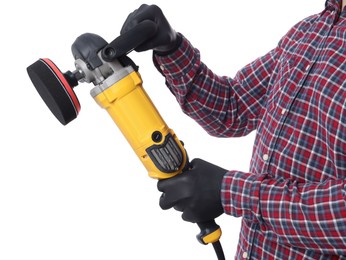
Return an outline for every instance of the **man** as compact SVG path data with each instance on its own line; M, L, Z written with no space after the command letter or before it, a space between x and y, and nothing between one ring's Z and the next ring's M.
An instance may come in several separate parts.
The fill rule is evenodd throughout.
M346 8L346 0L327 0L323 11L299 22L281 39L276 48L241 69L234 78L218 77L200 59L199 53L183 35L175 32L157 6L143 5L128 16L120 33L128 32L142 21L152 21L157 27L155 35L139 46L136 51L154 50L153 60L157 68L166 79L166 83L186 114L193 118L211 135L223 137L243 136L253 131L257 131L249 172L228 171L199 159L192 161L189 172L158 183L158 189L163 192L160 202L162 209L174 208L182 212L183 219L192 222L200 222L216 218L223 213L243 218L236 259L346 259L346 179Z

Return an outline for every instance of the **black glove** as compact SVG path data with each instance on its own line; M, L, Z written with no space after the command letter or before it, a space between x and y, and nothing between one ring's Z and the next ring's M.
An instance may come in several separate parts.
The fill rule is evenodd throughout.
M156 24L157 28L156 33L151 37L143 43L134 49L139 52L152 49L160 54L167 54L173 51L179 47L181 40L181 36L176 33L171 27L168 22L163 13L159 7L155 5L149 5L143 4L137 9L128 16L121 30L121 35L129 31L144 21L150 21Z
M182 217L185 221L196 223L204 222L212 220L219 216L224 212L221 202L221 188L223 177L227 171L215 165L209 163L200 159L194 159L191 163L191 169L170 179L160 180L158 183L158 190L163 193L160 199L160 207L163 209L168 209L172 207L179 211L183 212Z

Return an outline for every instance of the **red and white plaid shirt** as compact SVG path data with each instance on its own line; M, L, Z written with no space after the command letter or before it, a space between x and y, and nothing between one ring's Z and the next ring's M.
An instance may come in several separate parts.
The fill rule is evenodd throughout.
M341 0L326 0L326 9L319 14L308 17L297 24L282 38L277 47L264 56L257 59L239 71L234 78L221 77L216 75L201 62L199 52L183 37L182 45L176 52L167 56L154 56L155 64L165 77L167 85L176 97L184 112L194 119L209 133L214 136L226 137L243 136L256 129L257 133L249 172L229 171L223 180L222 198L225 214L243 218L236 259L346 259L346 95L346 11L340 12Z

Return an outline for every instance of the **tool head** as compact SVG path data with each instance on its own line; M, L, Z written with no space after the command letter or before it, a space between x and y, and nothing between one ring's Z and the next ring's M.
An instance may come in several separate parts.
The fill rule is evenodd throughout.
M80 104L76 95L72 88L78 84L78 81L73 78L73 74L70 72L63 74L51 60L44 58L45 59L40 59L28 67L27 70L30 78L36 89L48 107L58 120L64 125L68 124L71 121L76 118L80 110Z

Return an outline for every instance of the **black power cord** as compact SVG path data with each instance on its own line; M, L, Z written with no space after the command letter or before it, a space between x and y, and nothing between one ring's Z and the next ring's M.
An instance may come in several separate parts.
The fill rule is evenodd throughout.
M219 240L213 243L212 244L214 249L217 256L217 259L220 260L225 260L224 252L223 251L222 246Z

